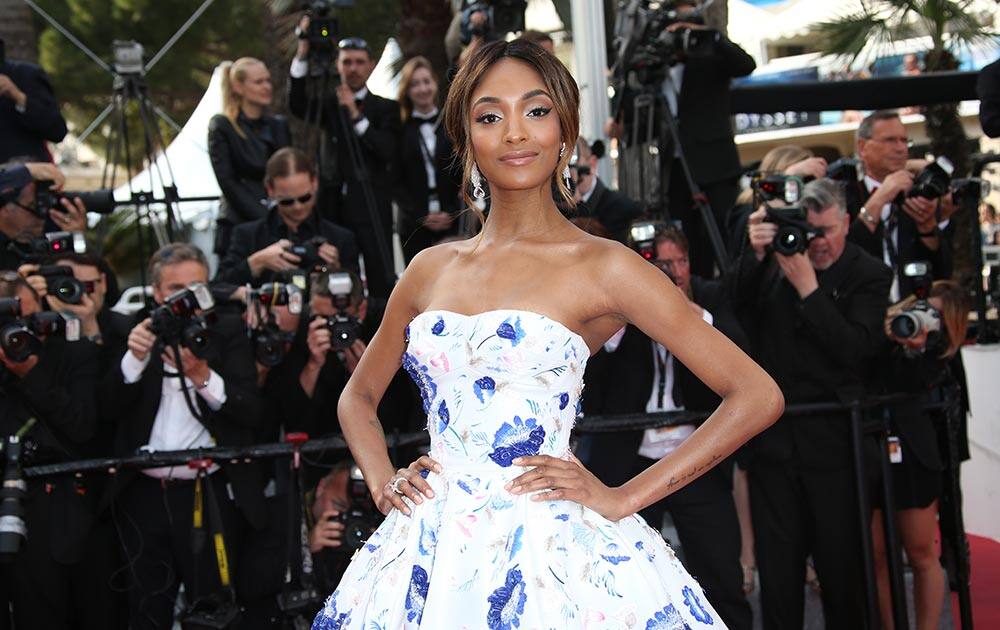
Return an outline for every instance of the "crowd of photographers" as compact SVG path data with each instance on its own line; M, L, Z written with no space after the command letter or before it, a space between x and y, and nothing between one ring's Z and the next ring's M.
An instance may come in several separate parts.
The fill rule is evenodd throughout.
M317 37L324 18L315 12L299 24L300 41L290 68L290 111L307 123L306 151L293 147L286 120L268 112L273 95L266 65L246 57L224 67L223 112L210 122L209 151L223 198L214 247L220 263L212 279L204 252L183 242L162 246L148 262L151 304L133 318L110 310L119 295L113 271L86 247L86 212L111 210L108 196L64 192L62 175L40 155L8 162L0 173L0 406L6 465L0 519L0 604L13 612L0 617L0 628L168 628L178 615L191 627L280 627L313 610L336 583L346 561L380 519L357 468L337 457L211 462L102 475L21 479L23 467L86 459L223 446L240 447L337 433L335 402L379 324L393 280L388 246L397 232L405 259L444 239L463 237L459 182L439 117L439 75L425 58L412 59L403 67L397 101L374 96L365 85L376 61L364 40ZM937 428L921 403L940 396L966 332L967 297L951 277L951 214L979 203L974 182L951 179L950 164L910 159L905 128L895 112L877 111L863 119L857 133L857 156L830 163L799 146L771 150L741 193L723 86L754 68L747 53L693 18L673 20L663 32L708 32L712 36L678 36L679 61L661 78L678 134L663 165L671 183L667 216L648 217L641 206L596 177L605 144L580 140L571 173L578 205L569 215L582 229L627 243L674 280L699 315L752 355L779 382L788 403L845 402L885 392L911 392L913 399L888 407L894 495L907 558L913 570L918 628L937 627L945 581L935 546L944 461ZM828 627L865 627L864 582L850 428L844 413L784 417L730 460L642 514L656 527L669 512L689 568L730 628L751 628L750 593L758 571L765 628L802 627L806 573L815 569ZM719 400L662 347L630 325L611 338L587 365L584 415L712 410ZM582 436L577 453L605 483L617 485L672 451L695 430L695 424ZM387 433L420 430L425 424L415 387L401 370L383 397L379 416ZM456 11L455 36L472 48L494 29L521 30L480 2ZM883 623L892 627L880 511L871 507ZM706 220L713 221L733 261L718 269ZM624 139L635 129L626 108L607 128ZM698 215L692 191L706 195L710 212ZM395 451L401 466L414 453ZM685 58L688 44L702 50Z

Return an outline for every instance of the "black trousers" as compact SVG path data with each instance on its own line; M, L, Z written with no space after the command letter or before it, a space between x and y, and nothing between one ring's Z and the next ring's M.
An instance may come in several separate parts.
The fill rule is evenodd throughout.
M173 623L175 603L180 583L184 583L188 603L221 590L221 583L213 545L209 534L199 553L195 553L192 545L194 493L194 481L162 481L141 474L122 491L116 507L124 556L131 570L128 595L130 630L170 630ZM221 513L230 574L233 581L239 574L242 540L248 527L228 492L225 474L219 471L208 478L214 489ZM205 531L208 535L208 497L204 492Z
M822 600L826 629L865 628L864 580L855 483L851 469L813 470L791 462L777 462L756 458L750 465L748 473L756 557L760 578L763 627L768 630L801 629L803 625L805 566L807 556L811 554L822 589Z
M4 598L12 604L14 627L18 630L98 630L124 628L124 622L119 599L111 588L111 576L120 565L113 528L110 522L101 520L84 522L68 515L77 511L66 503L74 498L45 490L48 484L34 480L29 485L29 492L24 504L28 535L17 556L0 565L0 580L3 584ZM4 607L0 628L10 628L5 602ZM56 559L53 550L61 548L60 559ZM85 532L77 540L69 541L81 532ZM72 484L72 479L55 482Z
M389 280L389 272L395 272L392 266L393 254L391 201L386 195L380 194L379 186L387 186L386 182L372 182L375 193L376 212L381 222L379 227L387 249L388 261L384 260L379 249L373 218L365 200L360 184L353 182L347 183L346 194L341 196L337 212L339 219L338 223L351 230L355 235L363 259L369 295L388 299L394 283Z
M749 630L752 626L752 610L742 590L743 577L739 559L741 548L739 525L732 493L732 462L727 462L717 466L682 489L643 510L640 515L657 530L665 512L670 512L682 546L685 566L705 591L707 598L731 630ZM651 466L655 460L637 456L635 475Z
M694 205L691 192L678 160L674 160L671 167L669 184L667 193L668 209L670 219L680 221L684 232L689 242L689 256L691 273L705 278L714 278L715 257L707 229L700 213ZM739 192L738 177L709 183L699 184L701 191L707 196L716 224L722 237L722 242L726 244L726 218L734 206Z

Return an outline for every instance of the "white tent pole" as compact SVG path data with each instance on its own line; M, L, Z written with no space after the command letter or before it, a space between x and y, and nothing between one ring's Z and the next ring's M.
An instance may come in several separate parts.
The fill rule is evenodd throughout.
M607 61L605 37L603 2L594 0L572 0L571 6L576 77L581 93L581 134L590 141L604 137L604 123L610 114L607 85ZM601 160L598 167L598 175L605 182L611 182L611 168L609 160Z

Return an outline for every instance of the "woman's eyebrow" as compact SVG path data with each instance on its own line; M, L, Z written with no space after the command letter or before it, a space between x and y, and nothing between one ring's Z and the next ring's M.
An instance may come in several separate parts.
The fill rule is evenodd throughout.
M537 96L545 96L551 98L549 94L544 89L535 89L526 93L521 96L520 100L527 100ZM472 107L475 107L482 103L496 104L500 104L500 99L492 96L483 96L476 100Z
M527 100L536 96L545 96L551 98L545 90L541 89L536 89L528 92L521 96L521 100Z

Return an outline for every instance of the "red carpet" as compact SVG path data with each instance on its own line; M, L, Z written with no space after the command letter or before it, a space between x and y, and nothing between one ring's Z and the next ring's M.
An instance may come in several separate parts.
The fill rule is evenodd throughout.
M974 627L978 629L991 629L1000 628L1000 543L991 539L968 534L971 554L972 573L971 578L971 595ZM960 629L958 597L952 593L951 607L954 627Z

